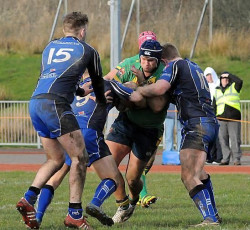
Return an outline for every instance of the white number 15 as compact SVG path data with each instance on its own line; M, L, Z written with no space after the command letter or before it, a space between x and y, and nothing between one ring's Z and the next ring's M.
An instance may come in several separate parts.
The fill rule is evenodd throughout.
M55 53L55 48L51 48L49 52L48 60L47 64L51 64L53 62L57 63L62 62L64 62L70 59L71 57L70 51L71 53L73 50L74 49L66 48L62 48L57 51L55 55L56 56L64 55L63 56L62 58L54 58L53 60L54 51Z

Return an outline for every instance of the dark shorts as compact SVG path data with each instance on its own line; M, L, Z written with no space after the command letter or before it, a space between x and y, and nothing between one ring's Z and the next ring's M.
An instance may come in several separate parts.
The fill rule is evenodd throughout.
M182 138L181 145L180 149L195 149L205 151L208 155L208 160L210 157L210 152L213 146L215 145L217 137L218 137L219 125L216 118L212 118L202 117L200 118L194 118L189 120L184 123L182 131Z
M114 142L128 146L132 149L134 155L139 159L147 162L155 152L157 148L161 141L163 133L163 125L161 129L153 128L143 128L129 121L125 114L120 114L113 124L106 139L110 141Z
M80 129L77 121L75 116L72 111L70 105L66 102L61 101L57 101L50 99L41 98L37 99L30 99L29 109L30 115L33 125L39 136L50 138L56 138L63 135L74 131Z
M89 156L89 160L88 167L90 167L92 163L98 160L107 156L111 155L111 154L107 145L104 140L104 137L102 132L99 132L99 134L96 130L90 129L81 129L84 139L87 151ZM67 153L66 155L65 162L69 167L71 164L71 160Z

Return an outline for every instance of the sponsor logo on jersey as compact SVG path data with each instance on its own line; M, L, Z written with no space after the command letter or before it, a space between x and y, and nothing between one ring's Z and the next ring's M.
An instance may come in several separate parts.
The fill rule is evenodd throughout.
M53 73L42 74L40 78L42 79L55 78L57 77L57 74L52 72Z

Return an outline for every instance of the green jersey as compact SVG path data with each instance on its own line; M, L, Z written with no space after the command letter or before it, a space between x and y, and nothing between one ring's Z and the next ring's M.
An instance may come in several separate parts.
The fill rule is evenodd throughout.
M139 109L131 109L126 112L128 117L130 121L136 124L141 127L148 128L161 128L164 122L166 117L167 109L163 109L162 111L158 113L154 113L148 106L147 108ZM118 71L115 80L119 81L119 82L123 83L131 81L137 83L138 85L138 81L137 76L135 76L131 70L131 67L134 66L138 69L142 71L142 69L139 58L139 54L130 58L128 58L121 62L116 68ZM147 83L148 84L155 83L160 77L165 66L161 63L160 64L156 70L152 74L148 79L145 79Z

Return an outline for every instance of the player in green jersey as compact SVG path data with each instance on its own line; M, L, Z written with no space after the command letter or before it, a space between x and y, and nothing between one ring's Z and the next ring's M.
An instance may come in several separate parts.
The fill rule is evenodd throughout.
M166 114L166 108L157 113L148 107L138 109L130 109L125 112L120 112L118 117L115 121L111 128L106 141L115 160L118 166L126 155L130 153L130 159L127 166L126 177L129 189L129 199L126 195L125 188L119 189L114 193L117 201L118 209L113 218L114 223L118 223L126 221L132 214L139 199L139 194L142 189L143 184L140 178L149 160L155 153L163 135L163 125ZM140 62L136 61L130 65L127 65L119 70L116 75L118 80L122 83L131 82L138 84L148 84L156 82L161 75L164 66L161 62L162 47L160 46L159 42L152 40L147 40L141 46L139 55L140 57ZM142 74L142 81L138 81L139 77L135 75L135 72L131 70L131 65ZM164 95L160 100L167 104ZM154 99L158 101L159 97Z
M140 68L140 61L139 54L136 55L125 59L117 65L115 69L111 70L105 77L107 79L114 79L120 82L119 76L123 75L123 73L125 69L129 71L131 68L131 74L135 74L135 77L132 77L132 81L138 85L141 85L147 83L151 83L155 82L155 78L153 77L150 78L149 81L144 81L144 76L142 76ZM153 164L155 158L155 154L154 156L152 156L147 165L143 173L141 178L143 182L143 188L140 194L140 198L137 204L142 206L143 207L147 208L152 204L156 202L157 198L156 196L148 194L146 183L146 175L149 171ZM150 31L145 31L141 33L140 34L138 40L139 49L144 41L149 40L157 40L157 38L154 32Z

